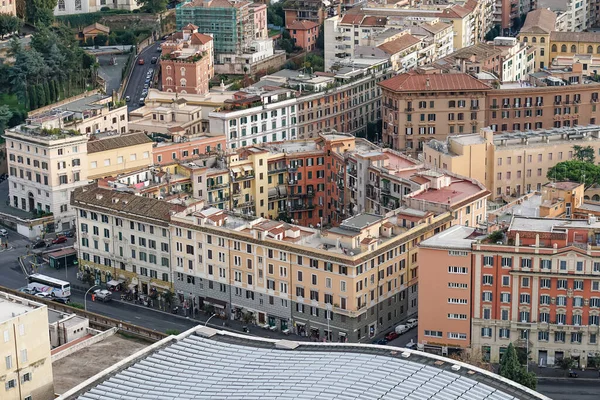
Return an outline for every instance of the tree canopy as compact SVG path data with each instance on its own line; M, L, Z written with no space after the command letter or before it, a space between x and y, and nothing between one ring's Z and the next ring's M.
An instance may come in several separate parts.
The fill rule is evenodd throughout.
M0 13L0 39L4 38L4 36L20 30L22 26L22 21L18 18L9 14L4 13Z
M570 181L583 183L587 186L600 182L600 167L592 163L576 160L570 160L568 161L560 162L548 170L547 175L547 179L555 181Z
M166 10L166 5L167 7L168 0L137 0L138 4L142 5L142 9L146 12L154 14L159 13Z
M573 148L574 154L574 158L577 160L585 162L594 163L595 159L595 152L593 147L591 146L584 146L574 145Z
M537 379L534 373L526 371L526 368L521 365L518 358L517 352L513 344L510 343L500 361L499 374L504 377L530 388L535 389L537 384Z
M26 13L27 21L32 24L36 26L42 27L46 27L50 26L54 20L53 10L57 6L58 0L30 0L26 2Z
M284 27L285 23L285 12L283 8L283 1L278 1L278 2L270 4L267 9L267 22L276 26Z

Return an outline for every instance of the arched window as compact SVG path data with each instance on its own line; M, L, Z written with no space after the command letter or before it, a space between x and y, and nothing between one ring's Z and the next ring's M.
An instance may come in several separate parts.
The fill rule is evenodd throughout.
M172 92L172 88L171 90L170 88L165 91L167 92Z
M553 43L551 51L553 52L557 52L557 46L558 45L554 44Z
M563 44L561 47L561 51L562 53L566 53L567 51L567 46Z
M167 66L166 69L167 74L171 74L172 72L172 68L171 66Z
M532 37L532 43L537 43L537 38L536 37Z
M523 40L524 43L528 43L528 37L524 37Z
M59 0L58 3L58 7L59 11L65 11L65 1L63 0Z
M180 93L182 94L186 94L188 93L184 90L181 90Z
M180 81L180 86L185 87L187 83L186 79L184 78L183 77Z
M590 44L587 48L587 52L588 54L592 54L593 52L593 48Z
M540 43L545 43L545 37L541 37L540 39Z
M180 70L180 74L183 76L185 76L186 69L185 67L181 67Z
M571 51L569 52L574 53L578 52L577 51L577 49L575 45L571 45Z
M597 54L600 54L600 46L598 46L597 49Z
M595 201L600 201L600 195L596 194L592 196L592 200Z
M167 77L166 82L166 84L170 86L173 85L173 78L171 77Z

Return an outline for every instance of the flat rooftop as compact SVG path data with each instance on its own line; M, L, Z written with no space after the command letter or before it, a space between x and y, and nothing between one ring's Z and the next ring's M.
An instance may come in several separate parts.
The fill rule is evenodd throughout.
M130 400L141 399L343 399L442 399L549 400L549 398L490 372L447 358L391 346L300 342L259 338L201 327L197 327L176 337L168 337L147 350L145 354L117 365L60 397L59 399L95 400L99 399Z
M515 216L510 226L509 231L524 231L550 233L563 233L567 229L600 229L600 222L591 222L587 220L573 220L569 219L547 218L531 217Z
M457 203L485 190L483 189L473 182L452 177L452 181L449 186L438 189L429 189L410 196L412 199L422 200L434 203L441 203L448 204L449 202L453 203Z
M542 203L542 196L538 194L535 194L530 197L526 199L522 199L521 204L514 204L514 205L504 209L501 211L494 211L489 214L493 215L497 215L495 222L500 223L504 223L509 224L513 216L534 217L539 217L539 208Z
M77 351L57 361L52 364L55 393L61 394L80 384L95 375L101 372L142 349L146 347L148 343L136 340L127 339L118 334L116 334L99 342Z
M43 306L42 304L31 301L22 297L14 296L4 292L0 292L0 322L4 322L21 315L25 314L30 311L38 308Z
M456 225L437 234L432 237L421 242L419 246L422 247L427 247L457 249L471 250L471 245L476 239L471 237L475 231L475 228L471 227L467 227L460 225Z

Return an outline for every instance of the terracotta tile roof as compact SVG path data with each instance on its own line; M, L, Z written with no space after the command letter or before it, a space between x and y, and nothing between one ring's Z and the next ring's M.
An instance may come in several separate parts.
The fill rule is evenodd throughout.
M123 135L88 141L87 146L88 154L125 147L138 145L146 143L152 143L152 141L145 133L141 132L142 133L125 134Z
M573 42L596 43L600 43L600 34L593 32L554 32L554 31L550 33L550 41L567 42Z
M528 13L522 28L521 27L520 33L549 33L555 30L557 17L555 13L548 9L537 9Z
M426 23L422 24L420 27L433 34L439 33L440 32L449 27L451 25L443 22L438 22L434 24Z
M127 214L133 215L142 220L154 221L159 220L168 223L172 212L179 212L185 210L184 206L178 205L161 200L148 197L138 196L134 194L98 187L94 185L87 186L78 188L73 191L71 197L71 205L82 207L86 209L93 209L99 211L118 213L122 215Z
M475 0L469 0L462 6L466 9L470 11L476 10L478 2Z
M459 5L453 5L453 6L445 9L440 12L437 16L443 18L463 18L471 13L472 11L463 7Z
M187 25L182 28L182 30L197 30L198 28L199 27L193 24L189 23Z
M410 92L433 91L451 91L474 90L491 90L490 86L468 74L462 73L434 74L420 74L413 72L402 74L379 83L383 88L394 91Z
M384 43L376 47L388 54L395 54L417 44L422 40L410 34L405 34L390 41Z
M110 28L106 26L96 22L97 23L92 24L88 26L84 27L82 31L84 34L94 30L98 30L104 32L110 32Z
M447 56L432 63L435 66L444 69L457 65L457 60L462 59L470 59L474 56L474 62L480 63L500 55L504 53L504 47L491 45L486 43L478 43L478 44L459 49Z
M386 26L387 24L387 17L369 16L363 19L360 25L361 26Z
M360 24L364 17L365 19L365 14L350 14L346 13L342 18L341 23L344 24Z
M190 40L191 44L199 44L203 45L213 40L211 36L199 33L195 33L191 35Z
M288 25L287 29L305 30L309 30L315 28L319 26L318 24L312 21L304 20L299 21L295 20L289 25Z

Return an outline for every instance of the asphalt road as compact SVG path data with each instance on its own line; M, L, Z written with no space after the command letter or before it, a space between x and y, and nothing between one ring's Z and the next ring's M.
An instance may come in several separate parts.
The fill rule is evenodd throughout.
M145 48L134 60L135 63L131 75L130 79L125 90L124 97L129 96L131 100L127 103L129 112L140 107L139 101L142 96L142 92L144 88L147 72L151 68L155 70L155 75L157 72L157 64L151 64L152 57L159 57L160 53L156 51L157 47L164 41L160 40ZM144 60L144 65L138 65L139 58Z
M600 378L598 382L588 380L568 379L555 380L551 379L539 379L537 387L537 391L555 400L597 400L600 396Z
M129 54L119 54L115 55L109 54L97 56L99 64L99 75L106 80L106 94L112 94L113 90L118 90L121 83L122 72ZM110 65L110 61L113 56L117 59L117 65Z

